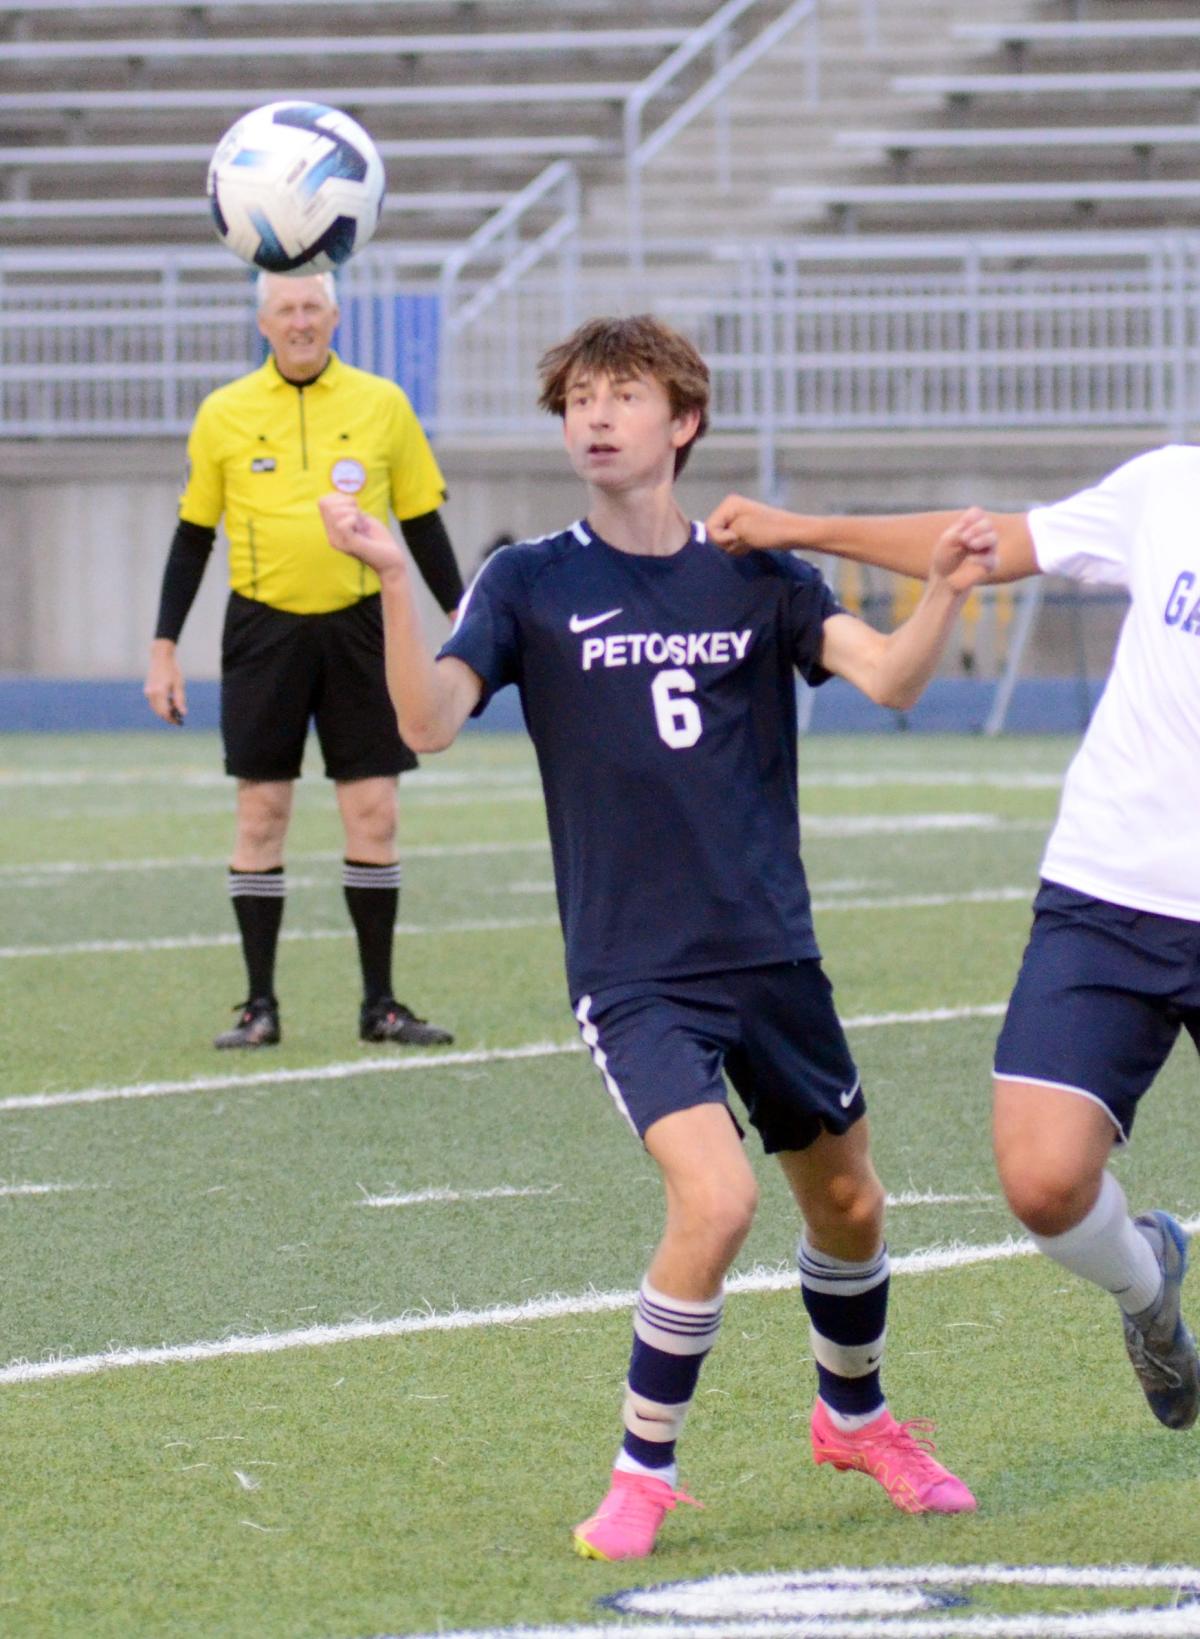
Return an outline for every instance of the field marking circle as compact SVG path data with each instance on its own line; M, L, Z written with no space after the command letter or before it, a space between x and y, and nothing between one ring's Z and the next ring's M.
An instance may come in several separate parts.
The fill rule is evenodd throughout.
M1079 1567L966 1565L859 1569L841 1568L805 1572L729 1575L628 1590L601 1601L611 1610L642 1619L633 1630L648 1636L688 1633L700 1639L743 1634L782 1639L801 1632L819 1639L1053 1639L1200 1639L1200 1569L1189 1567ZM1058 1614L1032 1612L1011 1616L970 1611L969 1589L999 1586L1144 1592L1160 1589L1172 1595L1171 1603Z

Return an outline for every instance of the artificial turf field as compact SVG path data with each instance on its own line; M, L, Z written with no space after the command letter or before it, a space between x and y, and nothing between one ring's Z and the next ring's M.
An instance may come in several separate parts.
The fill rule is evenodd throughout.
M569 1529L601 1496L616 1443L630 1304L660 1223L657 1181L579 1046L566 1002L537 775L525 740L474 733L403 784L405 887L397 949L397 993L457 1034L454 1049L390 1051L358 1044L356 963L341 896L333 796L315 776L298 791L280 972L284 1044L256 1055L216 1055L209 1046L243 984L223 877L232 801L209 737L0 738L0 1278L3 1507L0 1511L0 1636L354 1639L464 1631L734 1636L1199 1635L1200 1436L1159 1430L1129 1373L1112 1304L1018 1251L991 1172L987 1132L990 1047L1027 931L1029 898L1070 744L1060 739L811 738L802 747L802 807L819 934L868 1093L896 1263L886 1381L896 1414L937 1418L939 1453L977 1492L977 1516L918 1520L896 1513L869 1479L812 1468L805 1439L813 1384L803 1312L788 1273L796 1228L779 1180L762 1164L763 1202L684 1438L682 1481L706 1506L670 1516L653 1561L633 1568L582 1563L569 1552ZM1197 1075L1191 1048L1179 1050L1146 1103L1119 1175L1133 1203L1196 1217ZM832 1567L866 1574L812 1594Z

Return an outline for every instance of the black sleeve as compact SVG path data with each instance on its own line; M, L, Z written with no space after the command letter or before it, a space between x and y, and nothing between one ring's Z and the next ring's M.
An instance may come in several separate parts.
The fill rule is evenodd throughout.
M443 611L448 613L457 608L463 594L463 583L451 543L439 511L435 510L420 516L400 522L400 527L405 541L427 585Z
M155 637L177 641L200 585L215 538L215 528L195 524L182 519L177 524L164 570Z

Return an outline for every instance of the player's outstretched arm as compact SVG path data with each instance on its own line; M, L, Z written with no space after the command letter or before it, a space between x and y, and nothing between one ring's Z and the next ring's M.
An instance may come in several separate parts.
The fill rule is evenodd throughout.
M710 514L706 527L713 542L735 556L756 549L778 550L807 549L868 563L921 579L927 578L937 542L960 515L951 511L889 515L821 516L795 513L732 493ZM1039 572L1026 514L992 514L998 541L996 563L986 580L993 583L1014 581Z
M466 664L452 657L436 660L426 638L412 592L407 561L401 547L381 521L362 512L354 497L335 492L318 501L323 521L331 546L367 564L379 574L384 621L387 683L402 737L415 752L436 752L450 745L482 694L482 681Z
M911 616L893 632L885 636L850 614L835 614L825 621L821 660L826 669L845 678L878 704L901 710L914 706L934 674L961 606L971 591L994 575L1000 537L990 514L972 508L952 521L934 543L925 590Z

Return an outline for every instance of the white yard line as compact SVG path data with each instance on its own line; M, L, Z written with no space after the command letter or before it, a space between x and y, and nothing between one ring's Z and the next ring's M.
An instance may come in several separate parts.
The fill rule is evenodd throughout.
M54 860L41 862L7 863L0 865L0 882L29 877L65 877L95 874L156 872L180 869L222 870L228 867L228 856L208 855L179 855L125 860ZM542 839L530 841L474 842L454 844L430 844L405 846L401 862L414 859L434 859L528 853L549 853L548 841ZM288 855L289 863L308 862L340 862L344 856L340 849L298 851Z
M1004 903L1016 901L1031 902L1036 887L1032 883L966 891L962 893L919 894L873 897L817 898L813 899L813 910L823 915L839 910L872 911L946 907L954 905Z
M57 1378L88 1376L125 1367L195 1363L214 1359L275 1353L287 1350L435 1332L449 1332L604 1313L632 1308L637 1295L634 1291L592 1292L473 1310L409 1314L381 1321L358 1320L337 1325L322 1325L176 1345L113 1349L90 1355L31 1362L17 1361L0 1370L0 1387ZM1000 1242L977 1246L935 1247L891 1259L891 1275L898 1277L925 1275L1032 1255L1037 1251L1031 1241L1010 1237ZM725 1289L733 1295L794 1290L800 1283L794 1268L758 1269L730 1277ZM1189 1233L1200 1228L1200 1217L1183 1223Z
M90 1355L33 1362L17 1361L0 1370L0 1387L49 1379L88 1376L123 1367L194 1363L208 1360L434 1332L447 1332L603 1313L631 1308L637 1296L632 1290L559 1296L477 1310L409 1314L381 1321L358 1320L337 1325L321 1325L177 1345L113 1349ZM892 1276L927 1274L1033 1254L1036 1249L1030 1241L1010 1239L986 1246L935 1248L891 1259ZM728 1279L726 1291L734 1294L784 1291L798 1287L799 1277L794 1268L758 1269Z
M166 767L148 765L115 769L20 769L11 767L0 769L0 789L33 787L56 788L169 786L175 789L220 787L232 792L230 777L213 767L188 766ZM422 769L404 775L403 788L404 792L460 788L471 790L494 787L540 789L533 770ZM312 792L324 789L318 784L308 787Z
M0 1197L40 1196L77 1191L91 1187L69 1183L20 1183L10 1185L0 1184Z
M430 1070L546 1057L581 1050L582 1045L577 1039L563 1043L533 1043L512 1048L428 1054L418 1057L393 1056L337 1062L314 1066L195 1078L188 1080L149 1082L57 1092L20 1095L0 1099L0 1112L233 1090L311 1082L334 1081L382 1073L402 1074Z
M558 1043L535 1043L509 1048L426 1054L416 1057L365 1058L312 1066L176 1080L102 1086L66 1091L23 1094L0 1099L0 1113L19 1110L257 1088L309 1082L334 1081L381 1073L401 1074L577 1053L584 1049L578 1038ZM1002 1016L1008 1004L1001 1002L960 1007L927 1009L903 1013L868 1014L842 1020L846 1029L874 1028L948 1022Z
M801 836L811 837L815 836L840 838L937 831L999 830L1013 824L987 812L935 812L888 815L858 815L834 816L801 814ZM1017 823L1044 826L1045 820Z
M237 947L241 936L231 932L208 935L197 934L137 940L96 940L62 944L0 946L0 961L33 958L56 958L86 955L135 954ZM813 910L822 916L839 911L882 911L1032 901L1033 884L1005 886L954 893L846 898L818 898L813 901ZM396 936L415 937L556 927L558 918L550 917L477 919L424 924L396 923ZM280 936L282 941L301 942L351 938L352 931L349 925L337 929L285 929ZM553 883L511 884L509 893L553 892Z
M556 1193L562 1186L556 1184L548 1186L500 1186L476 1190L458 1190L447 1187L433 1187L402 1193L373 1194L365 1191L357 1204L374 1208L385 1208L433 1204L455 1204L464 1202L548 1196ZM999 1197L980 1193L944 1194L928 1191L910 1191L886 1195L886 1205L892 1209L931 1205L984 1205L995 1202Z
M240 945L240 935L231 933L166 937L147 940L101 940L59 945L25 945L0 947L0 960L104 954L140 954L153 952L226 948ZM395 934L402 937L506 931L558 926L556 917L500 918L457 921L451 920L430 924L396 923ZM300 942L348 939L354 934L348 923L344 928L281 931L280 941Z
M803 816L801 829L806 836L840 839L925 831L986 831L999 833L1046 831L1048 819L1006 819L980 812L952 813L845 816ZM104 860L61 859L0 864L0 886L43 885L46 879L80 876L188 870L224 870L229 863L225 855L182 855L169 857ZM549 842L541 840L410 845L401 850L401 860L464 858L519 853L549 853ZM310 850L288 854L289 862L338 862L342 857L340 850Z
M877 789L895 786L926 789L979 787L1003 791L1060 790L1066 771L1034 771L1016 774L961 770L926 773L910 769L861 773L851 771L816 773L802 767L800 779L801 793L821 788L840 789Z
M901 1208L928 1205L984 1205L992 1203L999 1199L995 1195L980 1193L941 1194L931 1191L919 1191L910 1190L895 1194L886 1195L886 1205L890 1208Z
M429 1204L456 1204L461 1202L548 1196L557 1192L560 1186L556 1184L548 1186L500 1186L478 1190L456 1190L446 1187L436 1187L405 1193L365 1194L358 1204L374 1208L387 1208Z
M1006 791L1057 789L1062 785L1063 771L1048 770L1013 773L962 769L922 771L910 767L862 772L802 768L800 788L873 789L895 786L931 789L977 786ZM165 786L176 788L230 788L229 777L213 767L188 766L172 768L153 766L118 769L0 769L0 789ZM532 771L431 769L423 768L403 776L403 792L459 788L469 790L492 787L511 788L523 783L538 790Z

